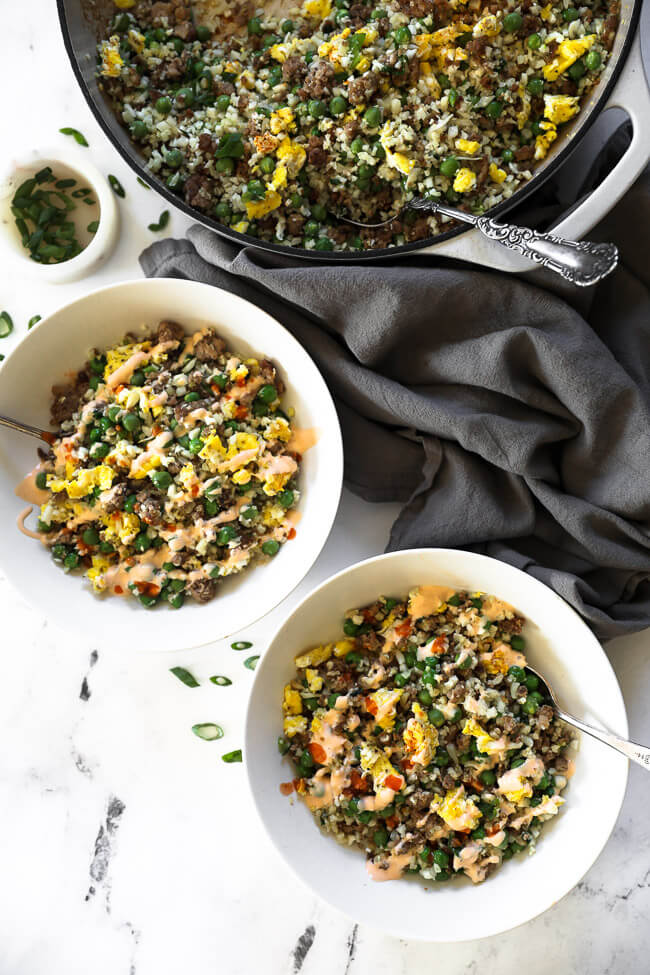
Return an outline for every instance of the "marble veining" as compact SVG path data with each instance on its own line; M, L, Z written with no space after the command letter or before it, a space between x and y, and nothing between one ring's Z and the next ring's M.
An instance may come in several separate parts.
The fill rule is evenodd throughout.
M550 911L518 930L480 942L437 946L399 941L353 923L316 899L293 878L265 837L248 800L243 767L221 763L220 753L242 746L244 710L252 676L226 642L176 654L138 654L137 643L97 655L91 631L84 638L63 634L27 605L0 575L3 665L0 686L0 723L3 745L0 763L0 975L252 975L427 975L432 972L454 975L585 975L638 975L648 970L650 896L648 778L641 768L632 767L626 800L618 824L601 857L579 885ZM0 349L4 354L26 334L26 322L36 313L43 315L92 288L140 275L136 256L154 237L145 227L161 213L161 201L141 186L103 136L76 87L59 35L54 0L30 0L30 4L3 4L3 92L3 146L0 162L29 145L67 144L57 129L72 124L86 134L94 161L104 173L115 173L128 192L120 203L123 231L112 260L86 281L47 287L20 273L5 274L0 291L0 306L11 312L17 327ZM242 634L260 652L285 611L332 572L383 549L397 508L390 505L368 506L344 491L339 516L323 554L299 589L277 610ZM625 695L633 738L650 743L650 637L648 632L610 644L609 653ZM189 730L197 721L218 721L226 731L222 742L201 742ZM168 673L175 664L187 667L201 680L200 688L188 690ZM167 233L181 236L189 221L174 211ZM211 673L225 673L234 683L224 689L208 683ZM1 544L12 544L8 528Z

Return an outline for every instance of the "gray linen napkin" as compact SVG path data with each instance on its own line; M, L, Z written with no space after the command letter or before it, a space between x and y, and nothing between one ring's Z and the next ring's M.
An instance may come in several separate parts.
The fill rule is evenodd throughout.
M325 266L234 245L200 226L191 227L187 240L165 240L149 247L140 258L146 275L178 277L207 282L237 294L267 310L296 336L319 366L336 401L344 435L346 481L352 490L369 501L400 501L405 504L389 535L388 550L420 546L458 547L481 552L513 564L546 583L577 609L602 639L650 626L650 169L590 236L615 241L622 252L619 270L590 291L549 290L549 276L537 278L544 286L459 263L425 259L345 266Z

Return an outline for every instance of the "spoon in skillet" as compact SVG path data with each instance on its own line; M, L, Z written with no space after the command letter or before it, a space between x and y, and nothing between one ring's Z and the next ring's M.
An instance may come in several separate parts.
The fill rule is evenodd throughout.
M486 237L561 275L565 280L582 288L595 284L613 271L618 264L618 249L613 243L595 243L588 241L572 241L555 235L501 222L486 216L477 216L425 197L414 197L405 204L398 214L378 223L363 223L352 219L340 213L334 213L339 220L363 228L380 228L388 225L397 217L410 210L437 213L474 226Z
M55 434L5 416L0 413L0 425L13 430L44 441L50 446L55 442L56 438Z
M586 724L563 710L560 706L554 691L546 678L526 661L526 669L535 674L546 688L550 697L556 714L561 720L607 745L643 767L650 772L650 748L622 738L610 732L599 729Z

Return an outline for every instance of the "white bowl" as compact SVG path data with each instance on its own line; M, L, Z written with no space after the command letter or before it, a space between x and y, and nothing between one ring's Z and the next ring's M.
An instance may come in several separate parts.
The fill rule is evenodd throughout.
M92 347L105 348L120 340L127 331L157 324L162 318L177 320L191 333L206 324L213 325L233 349L274 359L287 386L284 402L295 408L297 426L318 429L318 443L304 454L300 475L301 496L296 537L284 545L273 560L225 580L212 602L201 605L189 600L179 612L162 607L146 612L134 599L95 596L84 577L64 574L53 562L45 546L19 532L15 519L25 504L13 495L15 487L37 461L35 440L0 427L0 520L4 526L0 560L3 571L24 597L59 625L92 635L93 644L156 649L180 649L216 641L254 622L281 602L304 577L324 545L336 514L342 482L342 443L335 407L319 371L299 343L274 319L243 299L207 285L172 278L128 282L97 290L59 310L33 328L0 368L0 412L44 428L48 425L51 386L83 365Z
M303 802L282 796L278 784L292 777L291 763L279 755L276 742L282 728L281 702L283 685L295 675L294 656L307 647L338 638L344 611L373 602L378 595L399 596L421 583L436 583L492 593L514 605L528 619L524 631L529 661L547 676L569 713L627 736L627 721L621 693L609 662L595 637L572 609L552 591L529 575L489 557L454 550L425 549L397 552L364 561L335 575L302 600L277 632L257 668L246 719L245 756L250 787L257 810L274 845L298 877L328 903L358 921L400 938L444 943L471 940L503 932L537 916L573 888L597 858L613 829L625 792L628 767L627 759L584 735L576 761L576 771L565 793L566 802L556 819L546 824L535 855L515 857L479 886L459 877L440 885L405 879L376 884L366 873L363 852L344 847L320 830Z
M70 149L66 147L42 148L38 147L23 151L14 157L6 158L3 163L3 172L0 178L0 222L3 232L0 238L3 256L23 272L27 271L34 277L49 284L65 283L93 272L109 257L116 243L119 226L119 212L115 196L106 178L92 163L87 151ZM11 199L20 184L46 166L50 166L54 172L66 176L71 175L78 178L80 183L91 187L99 207L99 226L89 243L77 256L67 261L55 264L41 264L31 260L28 252L23 245L10 210Z

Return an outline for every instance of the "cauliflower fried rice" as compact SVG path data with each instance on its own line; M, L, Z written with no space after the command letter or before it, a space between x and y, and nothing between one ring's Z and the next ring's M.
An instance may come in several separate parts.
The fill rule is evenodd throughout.
M128 334L122 343L102 353L98 351L68 385L53 388L52 420L60 429L51 449L30 477L41 502L39 536L65 571L83 567L96 592L136 597L145 608L163 601L178 609L187 595L203 603L215 596L219 580L276 555L283 543L294 536L299 492L296 483L300 459L290 417L280 406L284 385L271 360L245 357L227 348L224 340L208 327L188 336L176 322L161 322L155 333L141 338Z
M582 105L606 66L618 23L619 0L591 0L573 7L574 0L393 0L375 5L361 0L307 0L281 21L246 3L239 11L241 30L226 37L192 21L188 0L124 2L98 49L99 81L151 170L190 205L238 231L266 240L319 251L386 247L428 237L448 227L447 220L410 212L385 228L358 230L335 219L338 212L373 222L394 216L409 197L427 195L480 214L512 195L526 181Z
M406 599L381 598L370 606L347 612L341 640L307 650L296 658L297 675L284 689L284 726L278 749L295 763L296 777L281 787L285 795L295 791L313 813L318 824L341 843L364 850L372 879L389 881L409 872L440 883L462 873L478 884L518 851L533 852L544 822L557 814L574 764L567 751L575 742L568 728L555 716L543 685L526 667L523 620L510 605L492 596L426 584L413 590Z

